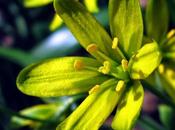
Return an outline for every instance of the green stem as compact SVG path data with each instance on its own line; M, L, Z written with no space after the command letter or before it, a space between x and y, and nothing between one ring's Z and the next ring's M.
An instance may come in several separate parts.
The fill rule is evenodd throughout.
M147 116L141 116L143 117L139 117L138 123L143 127L145 127L145 130L149 129L146 127L152 128L154 130L166 130L164 127L159 124L154 120L151 118Z
M149 84L143 81L145 85L144 87L148 89L148 90L152 92L156 95L168 105L174 108L175 108L175 103L168 97L159 90L156 88L158 87L152 86Z

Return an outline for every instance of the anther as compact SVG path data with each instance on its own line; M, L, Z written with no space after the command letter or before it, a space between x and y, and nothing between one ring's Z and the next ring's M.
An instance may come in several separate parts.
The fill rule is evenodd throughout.
M80 70L84 68L84 64L82 60L77 60L74 62L74 66L75 70Z
M88 45L86 50L90 53L93 53L97 51L98 49L97 45L93 43L89 45Z
M172 29L167 35L167 39L171 39L175 34L175 29Z
M118 43L119 39L116 37L115 37L112 42L112 49L116 49L118 47Z
M103 65L106 67L109 67L109 69L111 65L109 61L104 61Z
M110 71L111 67L111 63L108 61L104 61L103 66L102 66L97 70L100 72L104 74L108 74Z
M123 80L119 80L115 89L117 93L121 92L124 88L125 86L125 82Z
M94 87L90 89L89 94L92 94L98 91L99 91L100 87L100 85L95 85Z
M159 73L162 74L164 73L165 69L164 65L162 64L160 64L158 68Z
M121 64L124 71L127 71L128 67L128 61L126 59L122 59Z

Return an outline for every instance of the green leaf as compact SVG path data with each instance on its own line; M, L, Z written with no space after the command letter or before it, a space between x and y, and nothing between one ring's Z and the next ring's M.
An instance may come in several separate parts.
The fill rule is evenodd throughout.
M98 0L84 0L85 5L90 12L98 12L99 11L98 6Z
M24 109L19 112L22 115L27 116L33 118L35 118L43 120L50 120L50 117L51 119L58 110L59 112L59 107L61 107L57 104L48 104L46 105L38 105ZM17 128L26 126L30 125L31 126L37 125L40 123L35 121L34 121L18 117L14 116L11 120L13 128Z
M150 116L143 115L139 117L138 122L137 123L139 127L140 125L142 129L145 130L167 130L161 125L159 125L161 124L150 117Z
M132 79L144 79L150 75L158 66L159 65L162 58L162 56L158 46L156 42L154 41L151 43L145 44L136 54L132 56L129 62L129 72Z
M98 87L98 89L89 95L75 111L64 121L59 125L58 124L57 130L98 130L99 128L103 123L109 115L113 110L117 103L122 93L118 93L115 91L116 83L117 85L117 80L115 79L111 79L107 81L106 81Z
M35 58L31 55L30 54L18 49L10 48L0 47L0 57L2 57L9 60L22 66L25 66L33 62L34 60L35 62Z
M49 29L52 31L56 30L57 28L61 26L63 22L61 18L57 15L55 15L51 23L50 24Z
M174 109L166 105L160 105L159 107L159 111L160 119L161 121L168 130L173 130L175 126L174 122L175 118L175 111L173 110Z
M155 39L158 43L159 42L164 38L166 33L167 33L169 21L169 15L167 3L167 0L148 0L148 4L146 10L146 27L147 35L151 38Z
M175 77L174 79L175 75L175 69L168 66L163 66L162 70L163 69L162 71L159 66L159 71L160 79L162 86L164 89L173 100L174 104L175 102Z
M100 63L95 60L90 58L74 57L67 57L63 58L57 58L48 60L35 64L30 65L20 72L17 79L17 83L18 89L22 91L24 93L29 95L43 97L56 96L71 95L88 91L90 88L97 84L102 82L108 78L102 75L97 71L96 71L100 65Z
M36 7L44 6L52 2L54 0L24 0L24 6L29 8Z
M112 123L112 128L115 130L130 130L132 129L134 124L137 119L140 112L143 101L144 95L144 91L142 86L140 82L139 81L135 81L133 85L131 86L130 87L126 92L124 96L119 103L119 105L117 109L117 111Z
M109 10L110 24L111 32L113 36L114 37L118 37L119 39L119 46L125 53L129 57L141 47L142 41L143 31L143 27L142 16L140 7L139 2L139 0L110 0L109 3Z
M86 10L80 2L73 0L54 0L54 5L55 9L58 14L63 20L67 26L71 31L83 47L87 50L88 46L92 44L98 45L97 46L99 51L100 51L109 57L110 57L115 60L118 60L118 56L115 50L113 49L112 48L112 41L109 35L108 34L95 18ZM91 53L92 55L98 59L96 55L93 54L95 53Z

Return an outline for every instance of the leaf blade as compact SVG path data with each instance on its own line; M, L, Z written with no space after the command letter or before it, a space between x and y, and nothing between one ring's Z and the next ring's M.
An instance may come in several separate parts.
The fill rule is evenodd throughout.
M56 104L41 104L43 105L38 105L30 107L24 109L19 112L20 114L28 117L35 118L43 120L49 120L49 118L53 117L56 112L59 111L59 107L61 107L60 105ZM34 121L26 119L25 119L18 117L14 116L11 118L12 126L12 127L16 128L20 128L21 127L33 125L34 126L41 123Z

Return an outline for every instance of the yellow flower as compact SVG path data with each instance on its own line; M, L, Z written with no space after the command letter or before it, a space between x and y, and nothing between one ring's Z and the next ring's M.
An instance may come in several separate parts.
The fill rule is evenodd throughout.
M91 14L85 9L81 3L75 0L54 0L54 6L56 11L80 43L94 58L80 57L68 57L52 59L28 66L20 73L17 79L17 85L20 90L26 94L34 96L45 97L56 96L73 95L86 92L90 92L88 96L72 114L57 127L57 130L98 130L99 128L114 109L118 105L117 111L112 123L112 128L116 130L131 130L140 112L143 100L144 94L143 88L139 80L147 78L158 66L162 57L157 43L153 41L142 46L143 28L142 17L139 2L138 0L134 0L130 1L126 0L109 0L109 10L110 26L112 38L110 36Z

